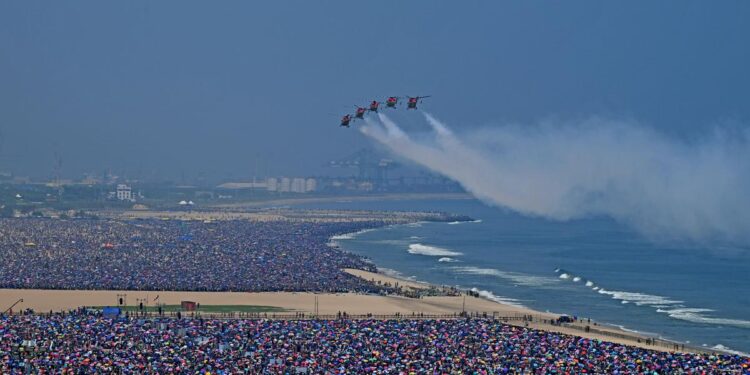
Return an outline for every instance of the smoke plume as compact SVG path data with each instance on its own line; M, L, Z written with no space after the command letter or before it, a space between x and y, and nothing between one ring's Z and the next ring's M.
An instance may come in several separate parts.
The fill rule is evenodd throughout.
M523 214L558 220L565 220L605 215L630 226L651 238L692 241L718 241L744 245L750 245L750 131L718 131L698 141L677 140L633 123L592 118L578 123L544 123L534 126L506 126L457 134L429 114L424 114L433 134L409 135L385 115L379 114L378 119L369 118L360 131L386 146L394 153L457 181L468 191L486 203L509 208Z

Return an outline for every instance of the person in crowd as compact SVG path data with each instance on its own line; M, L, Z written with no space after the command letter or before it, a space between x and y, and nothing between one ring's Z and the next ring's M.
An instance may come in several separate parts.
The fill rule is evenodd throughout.
M429 374L666 374L747 374L750 370L750 358L736 355L697 354L656 351L602 341L508 325L491 319L411 320L255 320L243 319L225 320L160 318L156 319L110 318L95 312L82 309L65 314L0 316L0 374L42 373L85 374L113 373L132 374Z

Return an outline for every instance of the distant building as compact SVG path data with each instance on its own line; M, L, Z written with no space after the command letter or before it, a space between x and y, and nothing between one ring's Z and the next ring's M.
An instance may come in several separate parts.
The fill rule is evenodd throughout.
M100 179L95 176L91 174L86 174L80 183L84 185L96 185L102 183L101 179Z
M233 190L248 189L267 189L267 182L229 182L218 185L218 188L225 189Z
M308 192L312 192L317 190L317 182L316 180L312 178L308 178L306 181L305 191Z
M306 191L306 180L303 178L293 178L291 184L291 192L298 193L305 193Z
M257 181L254 178L252 182L225 182L217 186L218 189L231 190L265 190L269 192L291 193L305 193L318 190L318 182L315 178L295 177L270 177ZM227 197L219 197L226 199Z
M291 190L291 179L287 177L283 177L280 179L280 183L278 187L278 191L281 192L290 192Z
M125 184L118 184L116 190L116 199L122 201L135 201L132 191L131 187Z
M266 182L267 190L270 191L274 192L278 190L278 185L279 183L277 178L273 177L269 177Z

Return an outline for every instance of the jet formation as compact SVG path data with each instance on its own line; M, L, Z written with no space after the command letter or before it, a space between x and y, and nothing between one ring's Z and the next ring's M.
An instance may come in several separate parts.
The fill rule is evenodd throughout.
M368 112L378 112L381 102L374 100L366 107L355 106L355 113L351 114L347 114L342 117L340 126L348 128L351 123L359 119L364 119L365 114ZM394 109L398 107L400 100L406 98L406 109L408 110L412 109L416 110L418 105L422 100L422 99L430 97L429 95L427 96L417 96L413 97L409 96L405 96L401 97L397 96L390 96L385 101L386 108Z

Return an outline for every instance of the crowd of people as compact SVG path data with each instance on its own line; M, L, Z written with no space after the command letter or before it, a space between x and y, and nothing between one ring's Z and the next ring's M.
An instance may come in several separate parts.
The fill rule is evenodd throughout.
M23 219L0 219L0 288L73 289L209 291L260 291L381 292L383 288L343 272L343 267L375 271L375 267L362 258L327 245L331 236L384 225L378 221L355 221L321 222L294 220L259 221L235 220L216 222L161 220L156 219L127 221L86 219L65 220L27 218Z
M107 318L95 312L82 310L66 314L0 316L0 372L6 374L39 373L208 374L502 374L510 373L547 374L667 374L746 374L750 372L750 358L733 355L674 353L660 352L596 340L508 325L492 319L417 320L232 320Z

